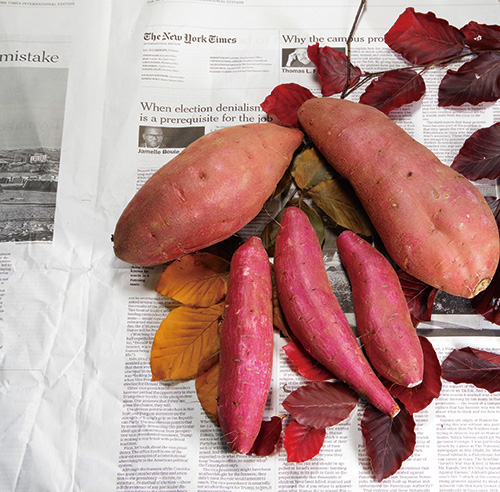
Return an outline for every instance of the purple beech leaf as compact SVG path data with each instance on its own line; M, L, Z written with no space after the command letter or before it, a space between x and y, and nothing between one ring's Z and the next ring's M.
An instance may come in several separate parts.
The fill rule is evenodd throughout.
M426 89L424 80L421 75L410 69L402 69L387 72L370 83L360 98L359 102L365 104L375 107L388 115L393 110L421 99L424 94Z
M477 105L483 102L492 102L497 101L500 97L500 52L484 52L479 54L476 58L462 65L457 71L449 70L442 80L438 92L438 105L442 107L451 106L460 106L466 103L473 105Z
M500 26L494 25L479 24L475 21L471 21L459 30L466 36L466 44L473 49L478 50L500 50Z
M341 93L347 84L348 66L350 70L349 75L349 83L348 87L351 87L359 81L361 74L361 70L351 64L345 53L327 46L325 47L319 47L319 43L309 46L307 51L309 59L315 64L317 73L320 80L322 95L326 97L335 94Z
M376 479L380 482L398 471L404 461L412 455L416 444L415 423L413 416L403 406L397 416L392 418L368 403L362 418L361 428L365 443L366 451L371 461L371 467Z
M442 365L443 371L443 378L456 384L465 383L472 384L479 388L484 389L491 393L500 392L500 355L475 349L468 347L464 347L466 348L453 350L444 361Z
M357 394L344 383L340 382L314 382L302 386L288 395L283 402L283 406L291 415L300 424L318 429L334 426L348 417L359 401Z
M300 463L311 459L319 453L323 445L326 434L326 429L316 429L312 427L302 425L292 419L285 430L283 438L283 445L287 454L287 462L293 462Z
M393 397L401 401L409 413L413 414L423 410L435 399L439 397L442 386L441 376L442 372L439 360L431 342L423 336L419 336L424 355L424 369L423 380L421 384L412 388L408 388L394 384L389 381L385 380L383 382L390 392Z
M274 453L276 449L276 444L278 443L281 436L282 428L282 420L279 416L274 416L269 420L263 420L259 433L251 449L247 454L249 455L254 454L258 456L268 456Z
M411 63L415 65L425 65L461 54L465 47L465 36L456 28L452 26L445 20L437 17L433 12L423 13L416 13L413 7L408 7L399 17L395 23L385 35L385 42L391 49L398 53Z
M500 121L489 127L480 129L476 131L467 139L452 163L451 167L458 172L470 180L473 181L484 179L497 180L500 176Z

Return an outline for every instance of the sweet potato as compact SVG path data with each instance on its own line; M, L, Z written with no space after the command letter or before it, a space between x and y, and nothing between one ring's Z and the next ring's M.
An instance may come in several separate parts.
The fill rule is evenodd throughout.
M492 213L483 196L471 182L442 162L427 148L415 140L387 116L377 109L360 103L334 98L315 98L305 102L298 111L299 121L318 149L334 168L351 183L392 259L405 271L424 282L450 294L470 298L486 288L497 268L499 256L499 233Z
M350 279L357 330L359 337L369 361L381 376L401 386L412 387L421 383L423 378L423 353L397 273L386 257L368 242L350 230L346 230L340 234L337 240L337 246L340 257Z
M310 355L336 376L350 386L354 390L364 395L371 403L382 411L394 417L400 409L376 375L366 358L336 298L326 272L320 244L306 214L296 207L287 207L284 212L276 240L274 261L277 292L283 312L292 332Z
M258 237L251 237L236 250L231 261L224 317L220 332L220 371L218 391L218 417L220 426L225 439L232 452L245 454L249 452L259 432L271 382L273 351L272 290L271 267L267 253Z
M282 177L303 137L301 130L282 127L269 123L261 123L229 127L212 132L198 139L156 172L139 190L129 203L118 220L112 239L116 256L126 262L138 265L147 266L164 263L217 243L231 236L256 217Z

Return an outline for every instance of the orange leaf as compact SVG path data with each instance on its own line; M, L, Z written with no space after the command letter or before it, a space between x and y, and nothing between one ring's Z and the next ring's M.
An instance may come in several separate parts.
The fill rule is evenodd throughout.
M226 294L227 287L226 282L229 270L229 262L215 255L208 253L195 253L183 256L180 260L172 262L165 270L159 280L156 291L165 296L176 300L183 304L200 307L210 306L221 301Z
M198 373L195 382L195 386L198 399L203 409L217 421L217 411L218 405L217 401L218 393L219 369L219 364L217 363L207 368L203 371Z
M153 381L168 379L188 379L196 376L200 363L212 348L219 335L219 321L224 311L224 303L219 303L208 307L181 306L171 311L161 324L155 336L152 347L150 361Z

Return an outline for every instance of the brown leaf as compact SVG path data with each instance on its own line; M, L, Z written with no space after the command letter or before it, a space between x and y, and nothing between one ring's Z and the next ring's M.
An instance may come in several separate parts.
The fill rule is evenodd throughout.
M292 163L292 168L291 172L297 185L302 191L306 191L312 188L321 182L334 178L334 172L332 168L315 147L307 147L295 157Z
M415 423L413 416L401 405L401 411L393 418L382 412L368 403L361 421L361 428L367 453L371 461L371 467L376 479L380 482L398 471L405 460L412 455L416 444Z
M186 255L179 260L169 264L159 279L156 291L165 296L174 299L183 304L200 307L208 307L221 301L227 293L227 280L229 269L229 262L217 256L204 252Z
M317 429L333 426L346 419L356 406L359 400L358 395L344 383L339 381L333 382L324 382L313 382L302 386L288 395L283 402L283 407L290 413L294 420L303 425Z
M373 233L373 227L356 195L346 180L336 180L332 179L320 183L308 191L308 195L312 198L316 205L320 208L340 226L363 236L371 236Z
M219 322L224 310L224 302L207 307L199 308L184 305L172 310L162 323L156 333L151 350L151 357L150 361L153 381L168 379L186 379L193 378L198 372L200 363L207 355L208 351L214 347L215 341L219 335Z

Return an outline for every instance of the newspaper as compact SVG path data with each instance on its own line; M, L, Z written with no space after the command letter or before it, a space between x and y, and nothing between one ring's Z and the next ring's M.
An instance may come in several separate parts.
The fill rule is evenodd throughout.
M126 264L114 257L110 237L120 213L143 181L199 136L229 125L270 120L259 105L278 83L295 82L321 93L313 66L303 55L308 45L317 43L343 49L358 8L358 2L275 0L118 0L57 1L0 0L0 130L0 490L8 492L33 491L268 491L402 491L424 492L498 491L500 480L499 396L472 387L444 382L441 396L417 416L416 450L395 475L378 484L371 471L360 433L361 405L342 423L329 429L320 455L305 463L288 463L284 449L266 458L230 455L218 429L200 407L192 381L152 382L148 356L156 329L173 306L154 289L164 267L141 268ZM426 73L427 93L423 100L390 116L449 165L464 141L474 131L500 120L499 103L447 110L437 108L437 86L442 70ZM500 353L499 329L456 299L438 296L432 321L419 325L419 333L428 336L442 361L452 349L468 346ZM366 70L397 67L402 61L385 46L383 36L408 5L399 0L392 3L368 0L352 43L352 61ZM472 20L491 25L499 18L498 0L441 0L430 5L419 0L411 4L418 11L431 11L459 28ZM289 366L282 349L285 340L276 334L273 380L266 417L285 414L281 404L286 395L304 382ZM324 260L334 285L340 284L340 267L333 243L326 243ZM265 222L258 219L246 233L259 233ZM488 194L496 194L495 182L483 184Z

